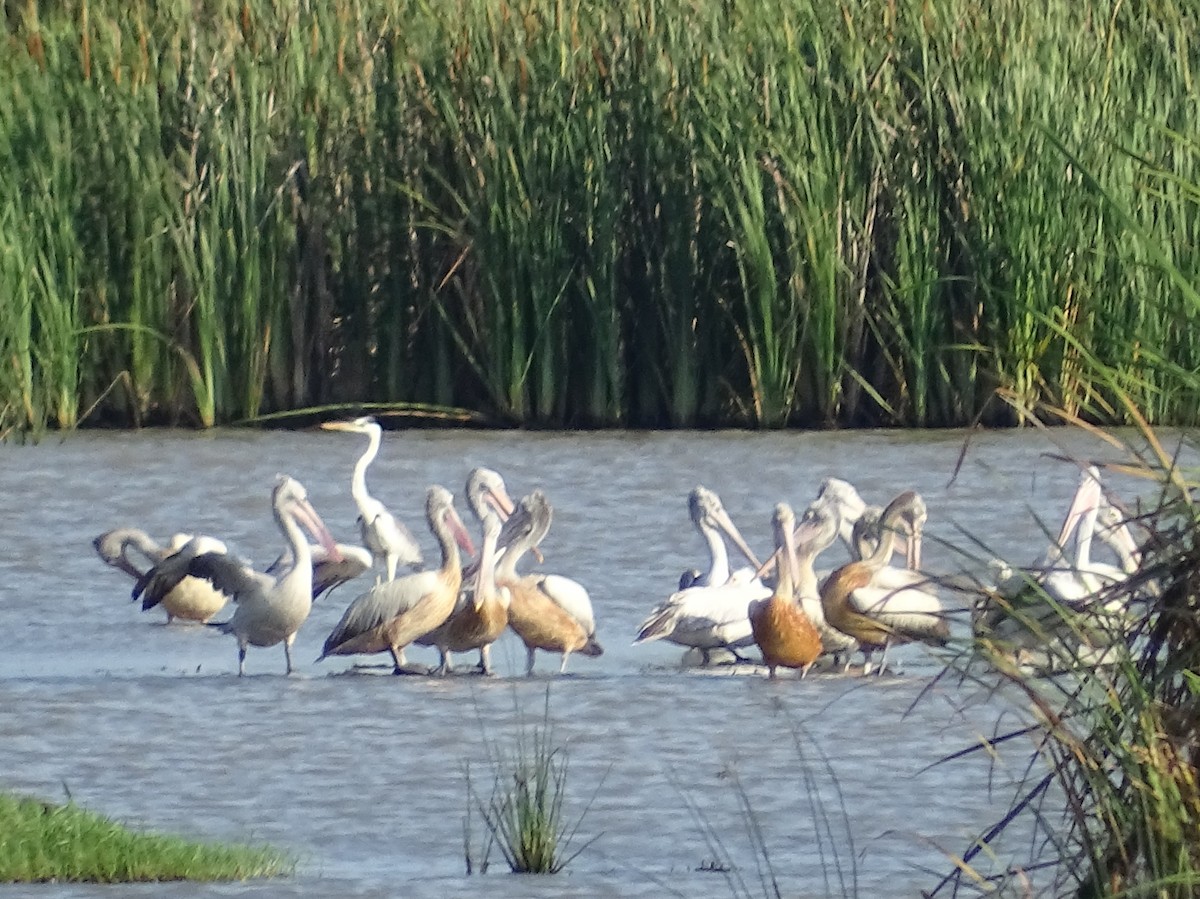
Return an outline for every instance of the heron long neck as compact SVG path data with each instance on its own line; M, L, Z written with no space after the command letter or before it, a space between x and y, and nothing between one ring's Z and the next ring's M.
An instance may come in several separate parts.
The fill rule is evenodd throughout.
M353 471L351 489L352 495L360 509L369 504L372 498L368 492L365 478L367 468L377 456L381 445L381 438L382 430L375 426L366 432L369 439L368 447L356 463Z
M728 581L730 576L729 559L725 541L717 529L705 521L700 526L702 534L709 547L710 555L710 567L708 575L708 584L715 586L722 585Z

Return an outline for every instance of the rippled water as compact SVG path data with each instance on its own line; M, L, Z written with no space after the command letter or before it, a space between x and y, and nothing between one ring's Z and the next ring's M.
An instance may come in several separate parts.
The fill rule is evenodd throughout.
M525 651L510 634L494 648L499 677L392 678L383 659L311 661L357 588L352 584L320 601L296 642L297 675L285 679L281 648L250 649L245 679L237 679L234 639L202 627L170 626L128 601L129 581L97 560L89 539L112 526L134 523L161 537L182 529L221 536L238 552L265 565L283 545L268 508L275 473L297 476L339 539L354 539L348 473L366 441L343 434L227 432L76 435L31 446L0 446L0 488L6 504L0 574L0 786L57 801L65 797L126 822L206 838L264 841L291 850L301 859L296 877L259 883L129 887L122 896L400 896L591 896L734 895L722 875L699 870L717 863L739 867L753 895L762 895L740 794L754 811L784 895L915 896L1010 803L1026 750L996 771L979 759L925 767L1015 717L998 699L982 700L955 679L933 680L942 663L918 647L896 652L903 673L875 680L824 674L801 681L707 675L680 669L678 647L629 644L639 622L704 549L686 516L686 493L697 482L715 488L753 546L768 548L772 505L782 497L802 508L826 475L849 478L871 502L915 486L930 509L925 560L929 568L956 571L965 563L938 539L969 547L967 533L986 543L989 553L1028 562L1045 543L1034 517L1056 526L1076 483L1075 471L1042 455L1063 449L1041 434L1006 432L973 437L964 458L962 433L588 434L390 432L368 478L372 491L414 527L433 556L433 539L418 528L425 487L436 481L459 491L468 469L482 463L503 471L514 496L543 485L557 509L543 567L580 579L592 591L604 657L572 659L567 677L557 677L557 659L540 656L537 677L520 678ZM490 785L488 746L511 746L518 722L539 723L548 690L555 737L569 749L570 812L586 810L576 842L594 841L558 877L510 877L498 857L484 878L464 876L465 768L484 792ZM101 887L60 885L38 890L54 897L112 895ZM1056 434L1075 453L1105 454L1077 435ZM477 852L484 836L476 815L470 833ZM414 648L409 659L434 661L434 651Z

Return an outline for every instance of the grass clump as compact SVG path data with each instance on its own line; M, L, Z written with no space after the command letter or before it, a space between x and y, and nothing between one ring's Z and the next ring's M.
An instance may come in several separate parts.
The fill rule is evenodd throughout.
M493 776L492 791L486 799L476 794L471 784L469 767L467 773L469 801L466 838L468 874L473 872L474 864L470 849L470 805L475 805L483 819L488 837L480 870L486 871L491 846L495 845L513 873L557 874L594 841L594 837L572 851L572 845L592 800L572 823L565 816L568 769L568 756L566 748L556 743L549 716L549 693L541 724L531 727L521 723L511 750L493 743L489 752Z
M139 833L71 803L59 806L28 798L0 794L0 882L38 882L57 881L111 883L180 880L241 880L290 873L294 863L281 852L269 848L196 842L171 836Z

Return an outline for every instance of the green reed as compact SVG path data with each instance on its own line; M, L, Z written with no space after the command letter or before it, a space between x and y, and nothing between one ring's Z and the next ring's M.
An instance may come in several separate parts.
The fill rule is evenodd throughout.
M351 0L295 6L261 0L208 4L199 20L188 3L75 2L9 12L0 67L0 263L5 287L0 426L73 425L77 419L231 421L285 409L354 401L461 406L513 424L584 425L875 423L935 425L1015 419L990 399L999 386L1034 404L1116 406L1109 386L1089 377L1056 325L1094 349L1153 421L1193 420L1194 405L1156 358L1200 363L1189 314L1099 194L1115 197L1184 271L1196 271L1197 210L1176 178L1196 176L1196 154L1174 140L1199 113L1189 47L1197 16L1190 8L1109 3L879 5L790 0L747 9L708 1L652 0L631 6L579 0L430 4L409 0Z

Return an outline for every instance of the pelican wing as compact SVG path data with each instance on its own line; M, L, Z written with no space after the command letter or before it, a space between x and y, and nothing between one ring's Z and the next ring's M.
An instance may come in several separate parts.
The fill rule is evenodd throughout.
M381 627L410 609L438 585L438 571L428 571L415 573L391 581L378 583L351 603L325 642L322 657L335 653L339 646Z
M588 592L582 585L571 579L557 575L545 575L539 579L537 586L540 591L577 621L589 636L595 633L594 613Z
M850 596L850 605L858 612L876 617L884 617L894 615L941 615L943 610L941 602L935 594L917 588L889 588L872 585L854 590Z
M275 578L255 571L244 562L225 553L217 552L209 552L198 555L189 561L186 571L189 575L209 581L215 589L232 597L234 602L239 602L251 596L260 596L275 586L276 582Z
M747 611L750 601L771 597L771 590L756 580L751 582L733 583L707 587L691 587L673 594L652 612L640 629L634 644L664 638L682 645L695 646L719 646L750 635L750 627Z
M323 547L313 547L313 584L312 593L314 601L323 593L360 576L371 568L373 560L369 551L362 547L344 544L336 544L342 556L340 561L332 561Z
M177 554L168 557L142 574L137 580L131 592L132 600L142 599L142 610L150 609L155 606L189 574L188 568L192 559L181 554Z

